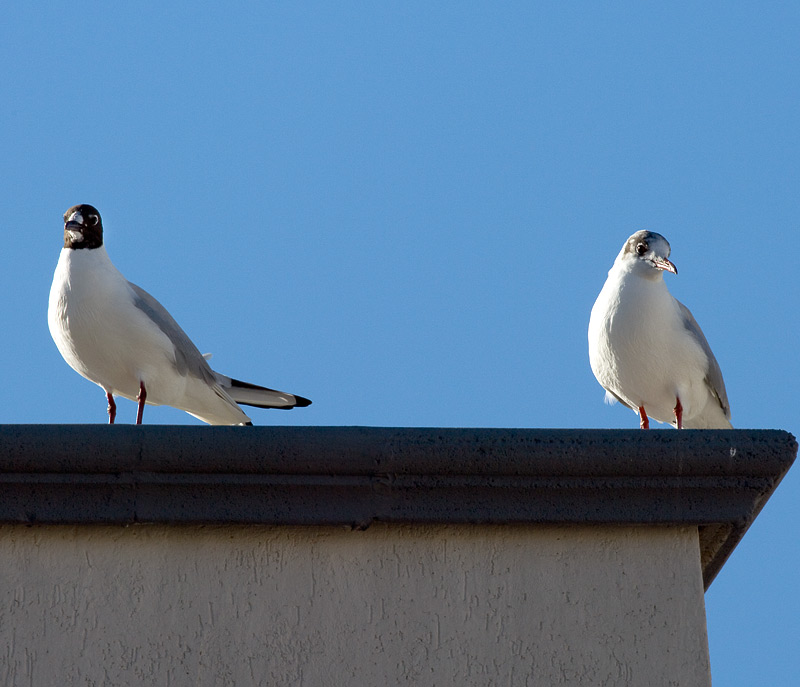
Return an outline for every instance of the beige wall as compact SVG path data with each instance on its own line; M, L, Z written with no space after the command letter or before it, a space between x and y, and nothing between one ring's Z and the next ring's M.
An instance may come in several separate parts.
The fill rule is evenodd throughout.
M418 686L473 685L663 685L710 686L705 617L696 528L480 526L374 526L363 532L332 528L136 526L132 527L0 526L0 685L191 685Z

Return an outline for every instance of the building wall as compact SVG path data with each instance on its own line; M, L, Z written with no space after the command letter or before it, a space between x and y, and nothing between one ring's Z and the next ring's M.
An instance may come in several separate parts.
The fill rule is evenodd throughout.
M0 526L0 685L217 685L369 686L407 684L424 686L589 685L710 685L704 604L696 527L374 526L365 531L313 527L27 526Z

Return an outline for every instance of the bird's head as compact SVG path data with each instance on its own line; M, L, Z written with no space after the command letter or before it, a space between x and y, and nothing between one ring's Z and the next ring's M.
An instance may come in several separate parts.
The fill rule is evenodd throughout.
M667 271L677 275L677 268L668 258L671 252L670 245L662 235L649 231L638 231L628 238L619 255L616 262L632 270L643 276L653 279L660 275L661 271Z
M98 210L91 205L81 204L69 208L64 214L64 247L76 249L85 248L96 248L103 245L103 234L102 221Z

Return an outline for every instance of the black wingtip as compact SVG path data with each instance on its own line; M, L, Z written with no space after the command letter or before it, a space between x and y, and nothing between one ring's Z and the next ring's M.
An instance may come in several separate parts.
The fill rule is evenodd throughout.
M260 407L283 410L290 410L295 407L306 407L311 405L312 401L308 399L298 395L280 391L266 387L253 384L235 379L231 379L231 383L232 387L237 387L256 390L268 391L295 397L296 403L292 406L269 406L252 403L237 401L240 405L247 405L255 407Z
M306 407L312 404L312 401L303 397L298 396L294 394L286 394L295 397L296 403L291 406L269 406L268 409L281 410L291 410L298 407Z

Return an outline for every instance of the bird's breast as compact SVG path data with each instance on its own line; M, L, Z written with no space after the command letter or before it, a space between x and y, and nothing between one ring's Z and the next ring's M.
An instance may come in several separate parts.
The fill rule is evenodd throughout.
M590 357L592 368L601 384L636 405L653 398L673 398L683 376L703 376L702 368L704 360L700 347L693 341L687 340L677 301L671 296L662 280L646 280L629 275L627 279L608 280L593 309L590 325Z
M48 319L52 336L66 362L83 376L107 389L113 389L124 396L135 397L144 374L154 368L168 369L174 365L174 348L168 338L156 328L152 327L143 314L135 306L128 281L103 256L93 254L103 249L64 250L56 270L50 296Z

